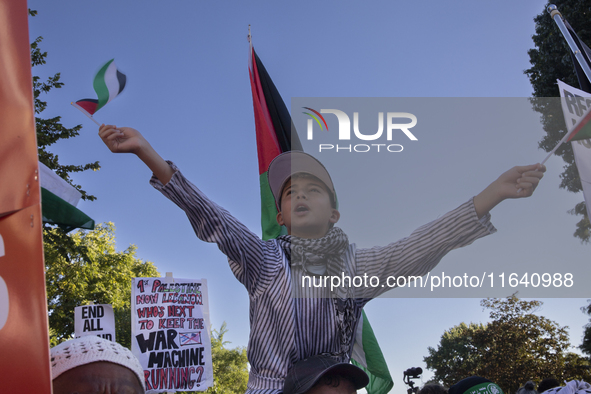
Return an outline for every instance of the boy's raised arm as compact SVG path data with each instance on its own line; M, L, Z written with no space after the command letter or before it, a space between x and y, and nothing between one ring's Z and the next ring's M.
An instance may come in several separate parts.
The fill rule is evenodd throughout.
M139 131L129 127L124 127L118 128L113 125L106 125L102 124L99 129L99 136L111 151L115 153L131 153L135 154L151 169L154 174L163 184L167 184L170 180L175 171L172 168L152 147Z
M479 219L485 215L493 208L502 201L509 198L521 198L531 196L546 170L545 166L538 164L524 166L517 166L512 168L504 173L474 198L474 205Z

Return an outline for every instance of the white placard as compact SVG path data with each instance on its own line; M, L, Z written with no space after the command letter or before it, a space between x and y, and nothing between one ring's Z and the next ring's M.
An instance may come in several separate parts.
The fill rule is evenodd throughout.
M146 392L203 391L213 385L213 371L211 357L211 346L207 283L205 279L168 278L134 278L132 282L132 350L144 368Z
M112 305L108 304L99 304L95 305L91 305L79 306L75 308L75 334L76 338L88 335L95 335L112 341L116 341L115 331L115 319Z

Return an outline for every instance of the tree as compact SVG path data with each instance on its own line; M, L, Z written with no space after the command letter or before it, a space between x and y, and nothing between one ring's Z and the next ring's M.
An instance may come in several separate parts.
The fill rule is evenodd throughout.
M460 323L460 325L454 327L444 332L437 350L431 347L428 348L429 356L424 358L429 369L435 369L435 373L432 380L436 382L442 382L448 387L454 383L468 376L474 375L472 372L477 368L479 360L479 349L473 345L474 339L477 334L486 327L481 324L469 323L471 324Z
M246 348L242 347L237 347L233 349L225 348L229 341L224 341L224 336L228 331L225 321L223 322L219 331L213 330L211 341L213 371L214 381L214 385L206 390L204 394L241 394L245 392L247 388L248 378L248 364ZM196 391L183 392L178 392L181 394L200 393Z
M584 327L585 329L583 335L583 342L579 347L581 351L591 357L591 321ZM589 304L586 306L581 308L582 312L591 315L591 300L588 300Z
M515 392L521 385L529 380L536 382L548 377L554 377L559 380L586 379L591 378L589 361L580 356L567 351L570 347L566 328L544 317L532 314L543 304L539 301L523 301L513 295L505 299L483 299L481 305L490 310L491 322L485 325L461 324L445 332L437 349L428 347L429 355L424 358L428 368L434 370L436 379L445 385L449 386L468 376L477 375L487 378L498 384L506 394Z
M224 341L224 336L227 330L225 321L218 332L214 329L211 342L212 346L212 357L214 380L214 385L207 390L205 394L240 394L246 391L248 379L247 356L245 348L239 347L232 349L228 349L224 346L230 342Z
M559 79L572 86L579 86L569 48L560 32L548 13L544 10L534 18L536 25L536 33L533 37L535 48L528 51L532 67L523 72L528 75L534 91L532 101L535 109L541 113L542 121L546 135L539 143L539 147L549 153L567 132L561 109L557 106L549 106L547 100L538 100L534 98L559 97L559 92L556 80ZM588 22L591 15L591 2L584 0L558 0L552 1L575 30L583 42L591 43L591 31L588 27ZM564 172L560 176L562 180L560 187L575 193L582 190L581 183L574 159L572 148L570 144L563 144L556 152L566 163ZM576 225L574 236L579 238L584 242L589 242L591 235L591 225L585 209L585 202L580 202L568 213L584 216Z
M122 252L117 252L115 248L115 228L112 223L98 224L94 231L78 231L68 236L65 243L54 242L63 238L60 229L50 229L45 232L44 241L49 320L49 324L53 334L52 343L58 343L70 338L74 331L74 307L86 304L91 301L98 304L112 304L116 315L116 336L117 342L127 347L131 347L131 312L130 308L131 292L131 278L160 276L152 262L144 262L136 257L136 247L132 245Z

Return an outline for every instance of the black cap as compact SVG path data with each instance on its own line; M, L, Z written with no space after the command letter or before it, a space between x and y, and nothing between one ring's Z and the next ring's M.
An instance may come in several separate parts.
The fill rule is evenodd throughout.
M329 372L337 372L351 379L357 391L369 384L369 379L366 373L361 369L351 364L337 361L335 358L325 355L317 355L297 362L288 372L285 380L283 394L303 394L312 388L322 376Z

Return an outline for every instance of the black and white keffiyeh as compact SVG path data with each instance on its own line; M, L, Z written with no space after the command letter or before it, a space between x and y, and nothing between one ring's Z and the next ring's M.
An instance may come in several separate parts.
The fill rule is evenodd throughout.
M309 239L288 235L284 235L277 238L279 244L289 259L292 272L299 271L304 275L323 276L341 276L346 270L346 265L344 259L345 252L349 246L348 236L339 228L334 226L324 237L317 239ZM351 289L342 286L334 289L325 295L334 300L336 314L335 318L338 326L340 337L340 353L331 355L344 360L348 360L352 346L354 330L356 326L357 320L355 313L354 302L352 298Z

